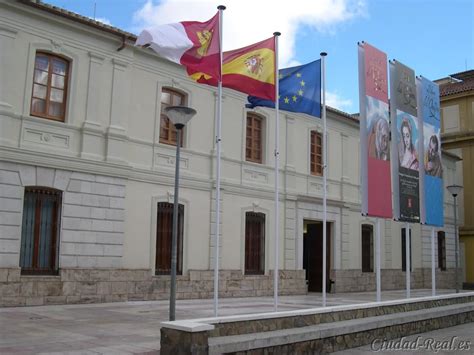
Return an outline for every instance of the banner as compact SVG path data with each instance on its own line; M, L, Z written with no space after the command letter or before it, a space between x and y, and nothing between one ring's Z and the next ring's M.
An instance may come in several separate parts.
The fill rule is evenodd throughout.
M419 189L419 173L420 163L418 151L418 140L423 139L420 135L420 129L417 117L417 106L415 76L413 70L396 61L390 61L391 95L391 101L392 139L392 174L395 212L394 215L395 219L408 222L420 222Z
M420 153L420 159L423 163L420 167L420 215L421 223L440 227L444 225L443 192L443 187L441 155L440 124L440 106L439 89L438 85L423 77L416 78L418 105L418 116L420 120L420 136L418 149Z
M377 217L392 218L392 201L390 167L390 133L388 99L387 68L387 55L366 43L361 43L358 48L359 66L359 92L360 114L361 168L362 200L362 214Z

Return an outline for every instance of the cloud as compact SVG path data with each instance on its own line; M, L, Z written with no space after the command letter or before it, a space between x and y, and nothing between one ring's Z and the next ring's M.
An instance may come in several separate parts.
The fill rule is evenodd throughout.
M103 23L104 24L111 26L112 26L111 21L106 18L98 17L100 18L96 18L95 20Z
M222 4L228 6L223 15L224 50L236 49L254 43L272 36L273 32L278 31L282 33L279 42L280 63L282 67L295 62L295 45L296 37L299 31L315 30L321 32L334 32L337 25L357 17L366 15L366 0L294 0L290 1L278 0L186 0L164 0L159 2L155 0L148 0L145 4L133 14L133 21L132 32L138 33L144 28L156 25L190 20L203 21L207 20L213 16L217 10L217 5Z
M352 100L341 97L338 93L326 91L326 103L327 105L342 111L346 111L351 108L353 104Z

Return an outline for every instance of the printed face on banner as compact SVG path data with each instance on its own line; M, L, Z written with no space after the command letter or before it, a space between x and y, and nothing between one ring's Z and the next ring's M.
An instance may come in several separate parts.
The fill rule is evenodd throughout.
M388 104L366 95L367 138L368 156L372 158L389 161L390 159L390 140L389 117L389 111Z
M397 110L397 130L398 142L399 164L402 167L413 170L419 170L419 161L416 147L418 143L418 132L417 119L409 114Z
M424 169L426 174L432 176L442 178L442 172L440 138L440 129L425 122L423 127L424 133L424 150L425 154L424 159Z

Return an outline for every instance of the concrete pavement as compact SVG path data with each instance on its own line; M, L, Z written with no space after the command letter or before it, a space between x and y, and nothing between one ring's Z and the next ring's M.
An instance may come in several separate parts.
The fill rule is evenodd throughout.
M119 303L45 306L4 308L0 309L0 354L35 354L40 353L103 354L158 353L160 346L160 330L159 323L168 319L168 301L138 301ZM219 316L267 312L273 311L273 297L259 297L257 298L223 298L219 300ZM177 300L177 319L213 317L213 299L203 300ZM283 311L321 307L321 294L309 294L300 296L281 296L279 300L279 310ZM328 294L327 305L355 304L375 301L375 292L362 293ZM404 299L405 290L399 291L386 291L382 293L382 300ZM431 290L412 290L412 298L431 295ZM438 294L452 293L454 291L442 290Z

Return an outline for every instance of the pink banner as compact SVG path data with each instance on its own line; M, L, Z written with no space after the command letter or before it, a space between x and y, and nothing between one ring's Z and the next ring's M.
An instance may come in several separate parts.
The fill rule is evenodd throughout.
M373 217L392 218L391 168L390 163L390 132L388 98L387 67L387 55L364 42L359 49L359 74L360 96L360 129L361 151L362 199L362 213Z

